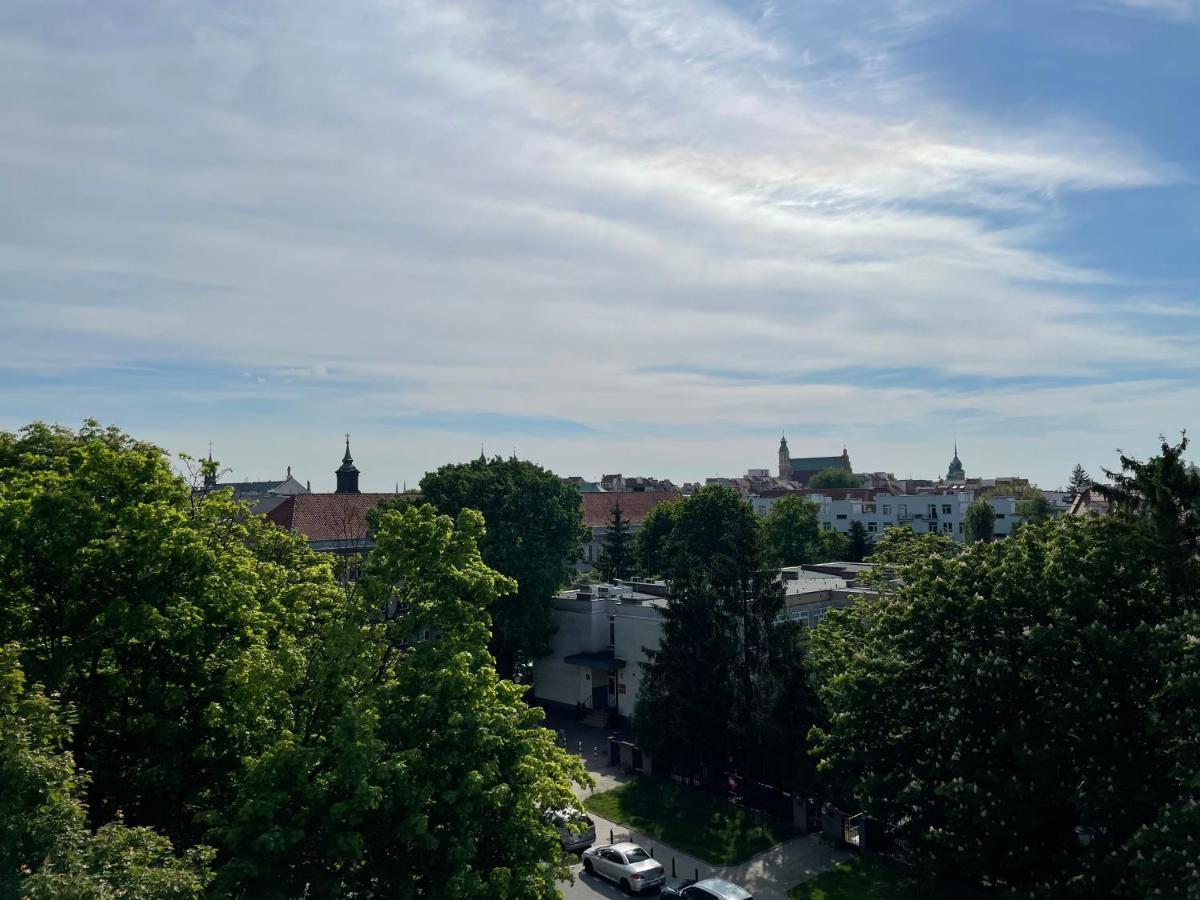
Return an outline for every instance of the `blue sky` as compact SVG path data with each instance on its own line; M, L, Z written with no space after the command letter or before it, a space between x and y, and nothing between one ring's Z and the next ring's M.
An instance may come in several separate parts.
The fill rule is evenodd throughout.
M13 1L0 13L0 428L97 416L177 451L214 451L240 478L294 472L328 489L348 430L367 487L383 489L479 451L517 452L567 474L637 473L689 479L771 465L780 429L798 456L850 451L855 468L929 477L944 471L956 439L969 474L1026 474L1048 487L1064 483L1072 464L1112 465L1116 448L1148 455L1158 435L1200 425L1200 0L860 0L854 3L613 0L195 3Z

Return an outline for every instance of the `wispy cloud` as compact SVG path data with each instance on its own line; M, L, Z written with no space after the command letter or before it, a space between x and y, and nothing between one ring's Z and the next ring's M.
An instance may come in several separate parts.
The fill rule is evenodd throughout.
M875 406L881 385L824 382L814 373L877 366L934 373L888 395L926 423L954 411L931 386L939 374L1005 397L1007 377L1092 384L1114 366L1186 366L1196 357L1197 330L1167 335L1139 326L1127 303L1112 302L1125 277L1056 251L1051 240L1070 224L1064 198L1174 184L1188 174L1132 137L1080 112L1022 117L963 107L912 63L905 51L968 5L878 0L847 14L828 4L731 6L708 0L641 2L411 0L336 6L305 2L248 7L80 5L70 16L41 3L15 4L0 17L0 124L0 168L8 195L0 219L0 372L86 372L173 355L210 368L252 372L281 404L309 396L311 415L438 431L525 429L549 440L587 434L598 448L618 423L753 429L812 418L844 422L838 406ZM710 367L814 372L812 382L716 385L684 373ZM224 400L244 389L219 383Z

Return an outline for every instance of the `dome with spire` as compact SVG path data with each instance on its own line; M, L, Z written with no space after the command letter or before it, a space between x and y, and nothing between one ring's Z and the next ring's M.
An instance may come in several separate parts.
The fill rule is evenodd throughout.
M964 482L966 477L964 468L957 451L957 445L955 442L954 449L954 454L947 473L947 481L954 482Z

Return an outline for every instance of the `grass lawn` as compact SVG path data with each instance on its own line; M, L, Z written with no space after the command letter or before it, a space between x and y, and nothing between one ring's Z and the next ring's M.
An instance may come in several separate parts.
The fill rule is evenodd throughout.
M587 808L605 818L628 827L714 865L725 865L738 863L791 837L794 833L788 823L739 808L711 795L660 778L640 777L614 789L592 795L584 802Z
M927 878L887 866L869 858L860 856L843 863L817 877L794 888L788 894L789 900L964 900L985 896L977 891ZM1018 900L1026 895L1014 893L1005 895L1010 900Z
M789 891L789 900L922 900L930 895L923 890L917 878L895 870L863 857L856 857Z

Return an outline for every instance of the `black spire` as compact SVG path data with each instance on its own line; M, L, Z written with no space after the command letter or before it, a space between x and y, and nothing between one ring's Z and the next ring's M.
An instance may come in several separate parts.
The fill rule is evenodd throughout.
M354 465L350 450L349 436L347 432L346 437L346 447L341 466L336 471L337 484L336 493L342 494L349 493L360 493L358 485L359 471Z

